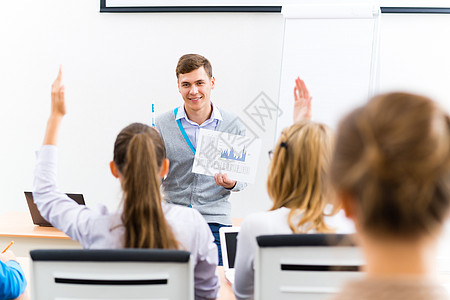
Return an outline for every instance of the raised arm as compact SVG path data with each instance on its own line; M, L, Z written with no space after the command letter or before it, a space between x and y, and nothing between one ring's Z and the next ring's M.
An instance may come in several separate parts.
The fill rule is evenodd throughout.
M90 245L92 229L93 220L100 215L107 214L107 210L99 207L99 210L92 210L83 205L79 205L68 197L67 195L61 192L57 185L57 172L58 152L56 146L60 124L66 112L64 87L62 83L62 70L60 69L57 78L52 84L51 95L51 111L48 121L45 135L43 145L37 154L37 160L34 174L33 195L33 199L42 217L51 223L52 225L65 233L71 238L78 241L85 247Z
M307 119L311 119L312 115L311 103L312 97L311 97L304 81L298 77L295 82L296 84L294 88L294 108L293 119L294 123Z
M65 88L62 82L62 68L61 65L57 77L52 85L51 94L51 112L47 123L47 127L45 135L43 145L56 145L57 143L58 134L61 122L63 117L66 113L65 98Z

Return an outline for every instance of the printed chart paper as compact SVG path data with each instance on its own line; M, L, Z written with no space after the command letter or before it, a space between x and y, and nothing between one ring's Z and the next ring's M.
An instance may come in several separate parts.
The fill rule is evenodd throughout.
M230 179L244 182L253 183L255 179L258 163L259 155L261 147L261 140L248 137L204 129L200 129L196 152L192 172L205 175L212 176L217 173L227 174Z

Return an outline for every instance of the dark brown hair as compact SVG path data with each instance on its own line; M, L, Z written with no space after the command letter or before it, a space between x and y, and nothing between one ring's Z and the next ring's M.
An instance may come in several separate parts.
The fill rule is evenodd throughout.
M179 60L177 64L176 70L176 74L177 78L178 78L180 74L184 74L189 73L201 67L204 67L205 71L210 79L212 76L212 67L209 61L204 57L198 54L187 54L182 56Z
M125 227L125 248L170 248L174 249L178 248L178 244L173 233L164 216L161 204L162 199L160 191L160 170L166 155L164 142L156 130L146 125L139 123L133 123L123 129L116 138L114 149L114 161L119 171L123 175L122 186L124 194L124 204L122 216L122 221Z
M450 204L450 117L431 100L425 97L404 93L391 93L374 97L368 104L354 111L341 122L337 136L337 142L331 168L331 178L338 192L350 193L356 201L356 216L364 231L373 235L412 238L435 232L435 229L440 228L448 215Z

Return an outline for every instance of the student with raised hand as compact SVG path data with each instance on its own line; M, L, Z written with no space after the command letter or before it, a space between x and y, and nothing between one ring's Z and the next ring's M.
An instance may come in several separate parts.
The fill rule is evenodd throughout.
M295 86L294 118L295 124L283 130L279 139L276 144L271 160L267 182L268 193L274 204L270 211L256 213L248 216L244 220L237 238L237 250L235 264L235 275L234 290L236 299L253 299L254 289L254 260L257 247L256 236L263 235L299 233L326 233L335 232L336 228L341 232L349 233L354 230L351 225L346 228L337 228L346 221L343 214L335 215L339 208L331 206L333 194L328 184L328 168L331 157L333 144L333 136L330 128L323 124L310 121L311 115L311 98L304 82L298 78Z
M4 253L0 253L0 300L14 299L25 294L23 294L27 285L27 282L23 271L16 259L16 257L12 251L9 250ZM26 299L22 297L18 299Z
M365 278L346 285L335 299L374 299L378 300L387 299L431 300L450 299L448 294L436 279L436 248L444 223L448 219L450 208L450 119L448 114L441 109L430 99L417 95L402 93L392 93L375 97L364 106L355 110L341 121L337 135L337 143L331 166L331 178L346 213L355 223L358 241L366 257Z
M147 248L180 249L190 251L194 263L195 299L215 299L219 288L219 280L216 272L217 262L217 249L209 227L201 215L196 210L164 203L160 191L161 180L168 172L169 162L165 157L165 146L160 136L156 130L144 124L134 123L124 128L117 136L114 147L114 158L110 165L112 174L119 179L124 194L120 208L117 212L109 212L104 205L95 210L77 204L57 189L56 182L57 158L57 139L61 121L66 112L64 87L62 83L62 73L60 68L58 76L52 86L52 106L43 145L39 152L35 172L34 188L33 192L34 200L42 216L54 226L64 232L73 239L79 241L84 248L96 249L105 248ZM194 226L195 230L185 230Z

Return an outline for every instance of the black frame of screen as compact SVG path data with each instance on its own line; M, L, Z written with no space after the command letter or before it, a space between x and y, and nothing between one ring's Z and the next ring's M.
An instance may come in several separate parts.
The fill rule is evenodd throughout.
M450 8L428 7L381 7L381 13L391 13L410 14L450 14Z
M106 0L100 0L100 12L103 13L209 13L213 12L224 13L281 13L281 6L147 6L125 7L106 7Z
M106 7L106 0L100 0L100 12L103 13L209 13L213 12L222 13L281 13L282 6L213 6L152 6L118 7ZM381 13L419 14L450 14L450 8L438 7L381 7Z

